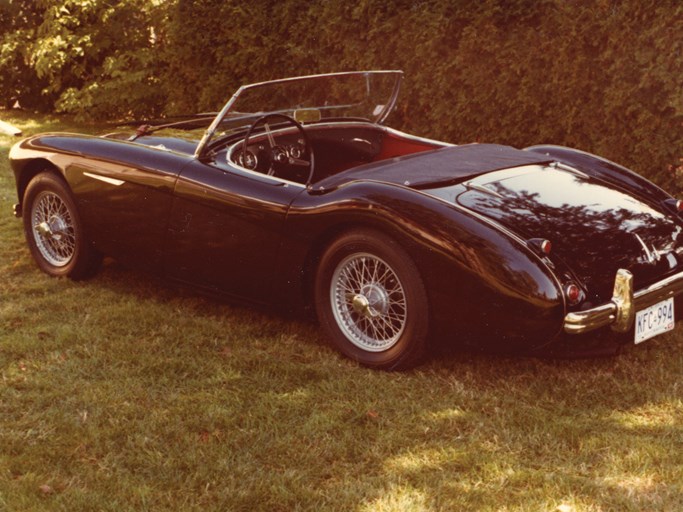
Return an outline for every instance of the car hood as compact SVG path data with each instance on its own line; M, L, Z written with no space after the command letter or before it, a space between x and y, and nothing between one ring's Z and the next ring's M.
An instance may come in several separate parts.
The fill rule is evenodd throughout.
M499 222L525 239L538 238L551 240L552 248L551 259L560 259L574 274L586 291L589 298L602 301L611 296L615 273L621 267L633 272L636 287L648 285L683 264L682 229L680 223L654 206L628 193L582 173L546 165L529 165L485 174L458 185L430 191L432 193Z

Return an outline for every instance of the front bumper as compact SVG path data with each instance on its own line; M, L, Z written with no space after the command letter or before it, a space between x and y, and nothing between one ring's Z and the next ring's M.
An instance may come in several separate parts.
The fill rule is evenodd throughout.
M683 272L672 275L634 293L633 288L633 276L628 270L619 269L616 275L612 300L599 306L583 311L569 312L564 319L564 331L571 334L581 334L602 327L610 325L613 330L619 332L626 332L632 327L636 312L668 298L683 293Z

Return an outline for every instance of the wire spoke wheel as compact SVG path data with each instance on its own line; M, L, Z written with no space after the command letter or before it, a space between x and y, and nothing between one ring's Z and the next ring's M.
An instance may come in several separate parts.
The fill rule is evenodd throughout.
M428 345L429 319L428 297L419 270L410 256L395 239L379 231L370 229L357 229L340 235L330 243L320 258L315 281L315 301L317 316L331 344L346 356L368 367L387 370L395 370L411 368L420 362L426 354Z
M333 312L338 324L347 338L358 347L371 352L377 352L389 349L396 343L405 329L407 318L406 296L402 285L395 271L382 259L369 253L356 253L348 256L339 263L334 272L330 289Z
M68 264L74 256L76 249L76 239L72 213L61 197L51 191L46 191L39 194L33 204L31 215L31 221L32 231L36 246L41 255L47 262L56 267L62 267Z
M22 215L25 235L32 255L36 263L41 270L51 276L63 276L75 279L82 279L90 276L96 271L102 258L85 238L83 227L76 203L65 180L52 172L46 171L38 174L29 182L22 199Z

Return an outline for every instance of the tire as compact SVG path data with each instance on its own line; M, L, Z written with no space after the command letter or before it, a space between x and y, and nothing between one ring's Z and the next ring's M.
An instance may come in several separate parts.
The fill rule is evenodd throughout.
M22 214L25 235L32 255L38 266L43 272L56 277L65 276L75 280L82 279L93 274L99 266L101 259L85 238L82 223L69 188L61 178L49 172L43 172L35 177L29 182L23 199Z
M429 309L426 291L416 265L395 240L379 232L368 230L360 230L345 234L331 243L320 260L315 283L315 295L317 316L332 345L348 357L367 367L386 370L401 370L410 368L418 364L426 354L429 319Z

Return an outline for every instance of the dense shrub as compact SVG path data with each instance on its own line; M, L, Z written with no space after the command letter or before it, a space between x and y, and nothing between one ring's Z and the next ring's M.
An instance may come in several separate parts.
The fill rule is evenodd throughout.
M400 104L389 123L410 131L455 142L496 141L521 146L544 142L575 146L624 163L670 188L675 184L674 170L683 151L683 5L679 2L644 2L640 0L590 2L485 0L476 3L447 0L406 1L364 0L349 2L179 0L169 25L170 74L169 105L170 110L216 109L240 83L304 73L365 68L400 68L407 72Z
M620 161L669 188L683 188L683 142L683 4L678 0L567 2L563 0L483 0L476 2L445 0L357 0L353 2L290 0L122 0L113 5L102 0L40 0L33 20L41 22L21 62L30 64L40 79L49 81L44 92L58 96L57 109L99 117L182 113L217 110L241 83L306 73L371 68L403 69L406 73L401 101L388 123L408 131L455 142L494 141L520 146L544 142L575 146ZM0 71L7 69L7 52L3 50ZM12 33L0 31L5 44Z

